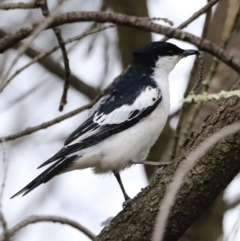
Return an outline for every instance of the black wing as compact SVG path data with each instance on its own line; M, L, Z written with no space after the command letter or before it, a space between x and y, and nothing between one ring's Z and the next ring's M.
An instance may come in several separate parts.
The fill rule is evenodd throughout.
M59 174L71 165L78 156L74 155L76 156L65 157L67 158L62 158L59 160L58 160L52 165L43 172L27 185L18 192L11 197L11 199L23 193L23 197L24 196L40 185L47 182L53 178L55 176Z
M121 78L115 86L94 105L92 115L68 137L64 144L65 145L58 153L42 164L39 168L70 154L82 149L93 145L103 140L108 137L131 127L147 116L152 113L162 100L161 91L151 77L149 73L140 73L141 69L137 71L129 69Z
M136 104L128 105L116 109L108 114L100 109L95 114L90 117L68 137L64 144L66 145L56 154L40 166L38 167L40 168L50 163L68 155L75 152L93 145L105 139L110 136L114 135L133 126L153 112L162 100L162 95L161 97L160 92L157 88L158 98L152 99L151 97L152 105L143 104L143 107L138 109L136 108Z

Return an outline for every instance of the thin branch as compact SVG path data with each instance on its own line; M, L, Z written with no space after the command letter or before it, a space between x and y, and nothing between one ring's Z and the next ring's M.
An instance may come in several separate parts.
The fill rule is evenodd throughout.
M46 57L50 55L54 52L60 48L60 46L58 45L49 50L49 51L39 54L35 57L27 64L15 71L15 73L7 80L5 82L0 88L0 94L4 89L11 81L13 79L20 73L27 68L33 64ZM116 27L116 25L108 25L91 31L89 31L84 33L76 36L72 38L70 38L63 42L66 45L73 42L83 39L83 38L88 36L111 28Z
M69 60L67 52L65 46L63 38L62 39L61 29L57 27L56 26L53 30L58 42L60 48L62 53L64 66L65 68L65 76L64 87L62 97L60 102L59 111L62 111L64 107L67 102L67 92L70 84L69 81L69 77L71 73L70 67L69 64ZM38 0L38 3L42 11L42 14L47 18L49 15L49 11L48 7L47 0Z
M195 13L188 19L177 27L177 29L182 29L186 27L192 22L206 12L214 6L219 0L212 0L208 2L205 6ZM170 39L170 37L165 37L160 41L166 41Z
M133 27L144 30L162 34L166 35L166 36L186 41L195 45L200 49L211 54L219 59L240 74L240 62L239 58L235 57L214 43L208 40L200 38L192 34L168 27L153 23L142 18L109 12L70 12L59 15L54 20L47 28L52 28L58 26L69 23L79 22L94 21L103 23L106 22L110 22L121 25L129 27ZM0 40L0 53L2 53L7 49L11 47L17 43L21 40L27 37L32 33L34 28L39 24L39 22L27 26L22 28L14 33L8 35Z
M168 217L171 209L174 203L176 195L182 184L183 180L186 175L194 166L200 159L204 155L221 139L225 138L230 135L231 135L240 130L240 123L235 123L221 129L219 132L215 133L203 142L199 144L197 148L191 152L178 168L174 176L172 181L166 190L166 194L161 204L161 210L160 208L156 219L155 230L152 241L162 241L164 234L164 230L166 226Z
M39 7L36 0L34 0L28 3L21 2L15 3L0 3L0 10L6 10L21 9L32 9L37 8Z
M2 237L0 235L0 241L10 241L9 239L9 235L7 225L7 223L4 216L2 212L2 210L0 210L0 221L3 228L3 232Z
M227 17L225 21L223 31L222 30L221 42L220 46L224 48L226 48L231 36L237 22L237 17L239 13L240 7L239 1L235 1L230 1ZM219 65L219 61L217 58L213 58L213 61L210 67L210 71L206 78L203 82L203 90L204 94L205 92L207 93L217 71ZM201 105L197 105L192 111L189 115L188 122L186 126L185 130L183 134L183 140L186 140L185 139L192 129L194 123L200 111L201 107Z
M87 84L73 74L71 74L70 79L71 84L73 88L87 96L88 98L93 99L96 97L97 93L96 89ZM60 64L51 58L50 57L46 57L43 61L41 58L37 60L37 62L50 72L59 77L59 78L56 79L62 81L62 80L65 73L63 69ZM33 59L33 58L37 57L41 53L30 47L26 50L25 55ZM6 34L5 32L0 29L0 38L2 38L7 35ZM13 47L17 48L20 43L18 43L18 44Z
M0 142L4 141L8 141L17 139L24 136L29 135L39 130L48 128L49 127L60 122L77 114L91 107L92 107L93 103L95 103L95 101L94 101L89 104L83 106L65 114L58 117L52 120L33 127L29 127L15 134L3 137L0 137Z
M2 209L2 201L4 190L5 185L7 177L8 167L8 160L6 148L5 143L6 142L2 141L3 159L3 178L0 193L0 221L2 225L4 233L3 231L3 233L4 241L6 241L10 240L9 237L8 229L7 227L7 223L3 214Z
M204 56L202 52L201 55L199 57L200 60L199 65L198 72L198 76L197 80L192 87L190 94L195 94L199 87L199 86L202 82L203 78L204 62Z
M115 83L116 85L116 83L122 75L126 72L128 68L126 68L123 72L112 81L94 100L90 103L86 105L76 109L63 115L56 118L52 120L33 127L26 128L26 129L15 134L3 137L0 137L0 142L13 140L24 136L29 135L39 130L48 128L48 127L60 122L77 114L87 109L92 107L108 90L112 88Z
M4 190L5 185L7 177L8 167L9 160L7 156L7 152L4 140L2 141L2 145L3 161L3 177L0 193L0 210L1 212L2 205L2 201Z
M174 159L177 155L179 152L181 144L180 136L184 119L185 111L186 113L187 106L183 103L182 107L180 111L178 123L174 134L173 148L172 149L171 159ZM196 74L198 65L199 65L198 58L195 58L194 64L192 69L191 72L190 77L188 81L188 85L187 86L184 94L184 98L188 95L193 83L195 79ZM211 8L209 8L206 14L206 17L205 22L203 28L202 34L202 38L205 38L206 36L208 27L210 23L212 13Z
M65 218L57 216L53 216L47 215L45 216L30 216L24 219L17 224L12 228L8 230L8 234L10 238L11 237L17 232L30 224L32 224L40 222L50 222L64 224L68 225L80 231L90 238L91 240L95 238L95 236L92 232L82 225L75 221ZM2 241L4 240L2 236L0 236L0 241Z
M240 5L239 1L230 1L230 3L226 19L224 25L222 33L220 46L225 49L229 41L233 31L237 22L236 20L240 10ZM204 92L208 92L208 90L212 81L214 78L218 68L219 64L219 60L215 58L214 58L210 68L210 72L206 78L203 83L204 84L204 88L203 90Z
M61 1L60 1L52 12L47 18L42 21L41 20L41 24L37 25L35 29L33 30L31 35L25 42L25 43L20 44L19 48L18 49L18 53L16 57L15 57L6 73L3 78L2 82L4 83L13 67L18 61L19 59L24 53L28 47L32 42L43 30L48 28L48 27L53 21L55 17L58 13L60 10L61 5L63 0Z
M60 28L54 28L55 35L56 35L62 52L64 65L65 67L65 80L64 85L63 92L60 103L59 110L60 111L62 111L67 102L67 92L69 88L70 84L69 79L69 77L71 73L68 56L67 53L64 43L64 41L61 35L61 31Z

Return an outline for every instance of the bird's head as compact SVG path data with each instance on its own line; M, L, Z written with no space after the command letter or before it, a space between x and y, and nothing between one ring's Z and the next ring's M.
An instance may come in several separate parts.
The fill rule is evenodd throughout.
M196 55L200 54L198 50L194 50L192 49L186 50L182 49L171 43L157 41L159 42L152 42L144 46L133 53L133 62L137 63L143 66L153 69L160 69L168 74L170 73L170 72L175 66L179 60L190 55Z

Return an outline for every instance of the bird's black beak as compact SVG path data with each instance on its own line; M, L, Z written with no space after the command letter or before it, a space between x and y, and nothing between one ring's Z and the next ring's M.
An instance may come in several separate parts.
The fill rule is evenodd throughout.
M184 53L181 55L184 57L186 57L190 55L200 55L199 51L197 50L189 49L191 50L184 50Z

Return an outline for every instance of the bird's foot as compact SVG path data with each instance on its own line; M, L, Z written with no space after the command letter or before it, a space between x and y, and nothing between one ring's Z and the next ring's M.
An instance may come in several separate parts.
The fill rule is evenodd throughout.
M149 165L156 166L160 168L161 167L169 165L171 162L160 162L146 161L135 161L131 160L130 163L134 164L138 164Z
M130 203L132 200L129 196L128 199L124 201L122 205L123 209L127 207Z

